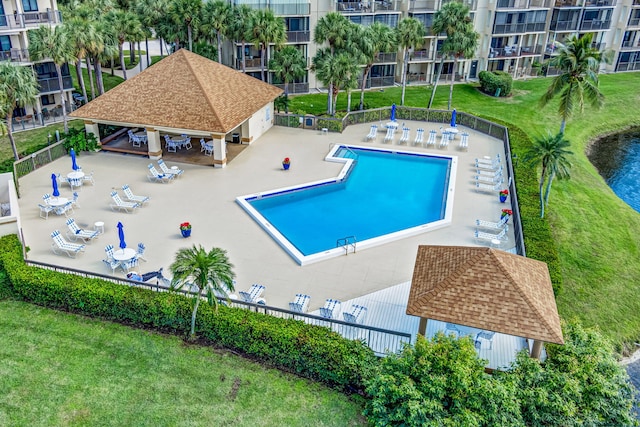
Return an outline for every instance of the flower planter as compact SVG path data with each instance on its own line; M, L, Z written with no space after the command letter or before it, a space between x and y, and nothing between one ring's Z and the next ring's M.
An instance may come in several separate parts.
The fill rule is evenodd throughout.
M181 233L184 238L190 237L191 233L191 229L187 229L189 230L181 230Z
M505 203L508 196L506 195L501 195L500 194L499 199L501 203Z
M290 163L283 163L282 165L284 170L289 170L290 166Z

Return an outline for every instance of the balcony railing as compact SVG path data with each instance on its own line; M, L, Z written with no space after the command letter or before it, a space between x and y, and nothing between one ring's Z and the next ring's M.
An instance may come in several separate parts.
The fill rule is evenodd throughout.
M53 77L55 78L38 79L38 83L40 87L40 93L54 92L60 90L59 82L57 77ZM63 84L63 89L73 89L73 84L71 76L62 76Z
M434 0L411 0L409 6L409 10L429 10L433 11L437 10L438 5L438 1Z
M301 93L308 93L309 91L309 84L310 83L307 82L303 83L289 83L288 86L288 93L296 94ZM282 89L283 90L285 89L284 84L273 84L276 86Z
M555 7L581 7L582 5L582 1L580 0L555 0L554 8Z
M502 8L513 9L519 9L542 8L549 8L551 5L551 0L498 0L497 4L497 8L502 9Z
M585 0L585 7L612 7L616 5L616 0Z
M584 31L597 30L607 30L610 28L611 22L610 20L593 20L589 21L583 21L580 27L580 30Z
M368 13L382 11L397 11L399 10L397 2L384 0L380 1L375 1L366 0L362 1L340 1L336 2L336 11L346 14L351 14Z
M640 17L630 17L630 18L627 25L630 26L639 26L640 24Z
M252 68L258 68L258 70L261 66L261 59L259 58L254 58L246 57L245 60L245 66L247 69ZM236 61L236 69L241 70L242 70L242 58L237 58Z
M366 88L379 87L387 87L395 85L395 78L392 76L387 76L385 77L369 77L367 80ZM362 79L358 79L358 88L362 88Z
M639 39L636 43L632 40L629 41L623 41L621 47L621 48L626 50L630 49L639 48L640 46L640 41Z
M622 62L618 64L616 68L616 72L623 71L636 71L640 70L640 61L636 61L634 62Z
M12 62L30 62L28 49L12 49L8 51L0 51L0 60L4 60Z
M573 31L577 30L578 26L578 22L576 21L552 21L550 25L550 30L555 31Z
M287 42L292 43L309 42L310 40L310 31L287 31Z
M293 1L285 3L272 2L268 0L234 0L233 5L246 5L257 10L263 10L270 9L275 15L310 15L310 2L297 2Z
M640 0L633 0L632 4L633 6L637 6L640 5Z
M56 10L55 11L37 12L28 12L20 14L0 15L0 29L20 29L32 27L37 27L43 24L53 24L57 22L62 22L60 12Z
M516 33L539 32L545 32L545 25L544 21L539 23L534 23L512 24L496 24L494 30L494 34L509 34Z
M442 5L452 1L460 2L467 6L470 10L471 11L475 11L477 8L477 0L460 0L462 1L456 0L442 0Z
M374 62L377 63L392 62L396 62L397 60L397 54L394 52L390 53L379 53L377 57Z
M434 57L434 52L429 50L415 50L410 56L410 60L415 61L428 60L432 60Z

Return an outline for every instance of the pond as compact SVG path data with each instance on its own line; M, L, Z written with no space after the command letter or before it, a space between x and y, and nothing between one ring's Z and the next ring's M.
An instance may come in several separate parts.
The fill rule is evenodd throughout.
M640 212L640 128L634 128L626 131L601 138L593 144L587 156L616 195L638 212Z

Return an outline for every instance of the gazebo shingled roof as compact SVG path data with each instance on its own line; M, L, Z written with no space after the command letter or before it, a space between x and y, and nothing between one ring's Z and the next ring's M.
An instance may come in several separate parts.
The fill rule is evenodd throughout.
M553 290L546 263L503 251L484 247L429 246L421 245L418 249L406 314L452 323L558 344L564 343Z
M280 95L283 91L279 88L183 49L181 49L83 106L69 115L74 118L130 124L134 126L144 126L199 130L208 132L227 133L233 130L257 111Z

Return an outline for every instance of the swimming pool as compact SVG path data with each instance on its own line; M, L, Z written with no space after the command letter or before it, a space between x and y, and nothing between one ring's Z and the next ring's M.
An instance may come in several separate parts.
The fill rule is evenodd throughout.
M337 145L331 149L325 160L345 164L338 176L334 178L266 192L237 197L237 201L299 264L303 265L374 246L439 228L450 223L453 204L453 195L457 157L451 156L428 155L409 151L376 149L349 145Z

